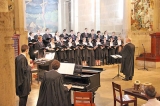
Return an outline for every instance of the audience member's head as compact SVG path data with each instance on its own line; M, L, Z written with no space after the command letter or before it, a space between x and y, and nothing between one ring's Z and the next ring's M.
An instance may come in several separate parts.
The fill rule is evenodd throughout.
M21 51L22 53L26 53L27 54L29 50L27 49L29 49L28 45L24 44L21 46Z
M57 70L58 70L60 66L60 62L57 60L53 60L52 65L52 69Z
M148 99L152 99L155 98L156 94L155 87L151 85L147 86L144 90L146 95Z

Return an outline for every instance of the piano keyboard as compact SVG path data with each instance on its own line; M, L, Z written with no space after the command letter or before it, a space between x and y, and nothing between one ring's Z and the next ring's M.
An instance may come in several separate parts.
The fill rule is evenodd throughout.
M84 89L84 86L82 86L72 85L72 88ZM62 84L65 86L67 86L67 84Z

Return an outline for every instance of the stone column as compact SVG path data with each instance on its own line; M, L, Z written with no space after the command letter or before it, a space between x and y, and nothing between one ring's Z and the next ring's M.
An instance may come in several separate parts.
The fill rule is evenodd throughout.
M20 46L24 44L28 44L28 32L25 27L25 10L24 12L25 8L25 2L24 4L25 0L14 0L15 2L15 8L14 13L15 11L14 15L15 13L15 30L16 34L20 34Z
M15 60L14 54L14 50L12 46L13 44L13 40L11 39L13 35L14 31L13 24L13 12L8 10L9 2L7 1L0 1L0 45L1 45L0 49L1 53L0 58L0 71L1 75L0 86L0 106L15 106L16 99L15 98L15 71L14 64L15 66L14 58ZM13 8L12 5L11 7Z

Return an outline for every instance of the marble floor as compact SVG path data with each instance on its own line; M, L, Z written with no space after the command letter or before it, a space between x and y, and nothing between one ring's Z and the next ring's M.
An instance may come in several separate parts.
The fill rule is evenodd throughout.
M137 70L141 67L135 67L135 76L134 76L132 81L124 81L120 78L111 79L116 75L117 75L117 70L118 66L116 65L107 65L102 67L106 70L102 72L101 75L100 82L101 80L101 86L97 91L95 97L95 102L96 106L113 106L113 97L112 86L111 82L113 81L121 85L122 89L129 88L129 87L133 87L133 84L135 80L139 80L143 83L145 82L149 82L153 84L151 85L154 85L158 93L159 92L160 94L160 89L157 88L160 88L160 68L154 69L149 68L149 71L139 70ZM32 90L30 94L28 99L27 106L36 106L38 96L39 92L39 89L40 85L36 83L38 82L34 80L32 86ZM147 101L139 99L138 98L138 106L140 106ZM18 97L16 97L17 99L16 104L17 102L17 106L18 106ZM132 106L133 106L133 104L129 105Z

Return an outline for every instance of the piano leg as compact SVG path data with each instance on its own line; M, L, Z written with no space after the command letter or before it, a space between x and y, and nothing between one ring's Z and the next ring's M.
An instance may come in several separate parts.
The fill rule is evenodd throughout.
M93 99L93 104L94 102L95 94L97 93L93 92L92 91L93 96L92 101Z

